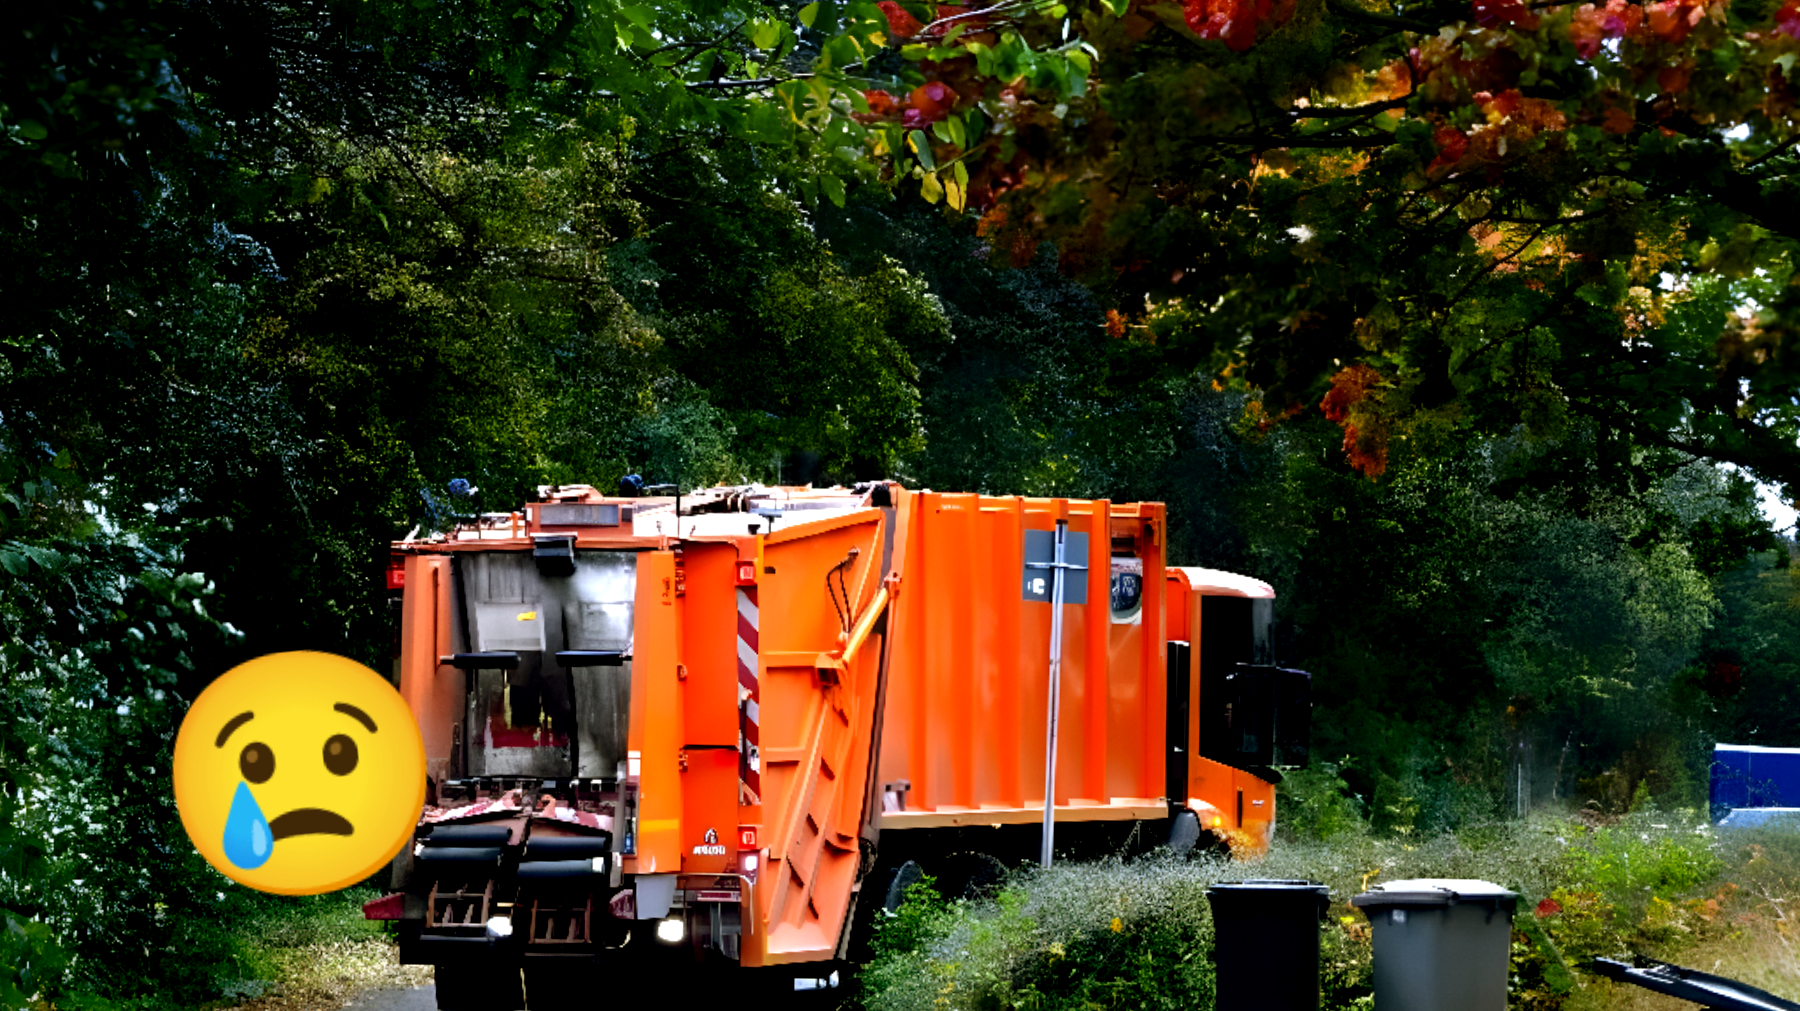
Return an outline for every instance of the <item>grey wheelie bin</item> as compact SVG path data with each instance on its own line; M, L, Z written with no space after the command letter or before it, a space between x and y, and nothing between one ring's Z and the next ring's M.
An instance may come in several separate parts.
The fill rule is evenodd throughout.
M1490 882L1464 879L1410 879L1378 885L1350 901L1364 911L1373 927L1374 1011L1504 1011L1506 1006L1511 930L1518 895Z
M1319 976L1320 945L1319 926L1330 906L1330 888L1320 883L1292 880L1252 880L1216 885L1207 890L1215 929L1216 1011L1317 1011L1320 1001Z

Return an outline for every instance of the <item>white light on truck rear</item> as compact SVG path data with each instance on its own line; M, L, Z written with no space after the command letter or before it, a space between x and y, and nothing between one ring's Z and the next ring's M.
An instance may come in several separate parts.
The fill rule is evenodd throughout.
M487 936L497 939L503 939L509 937L512 932L512 923L510 917L496 916L486 921L485 928Z
M670 944L680 943L685 935L685 924L683 920L677 917L670 917L659 922L656 929L656 935L659 940Z

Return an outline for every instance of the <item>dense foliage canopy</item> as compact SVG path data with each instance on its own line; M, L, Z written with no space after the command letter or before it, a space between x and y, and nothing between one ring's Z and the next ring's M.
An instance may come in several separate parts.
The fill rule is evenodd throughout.
M1281 658L1317 674L1319 782L1383 831L1411 833L1492 817L1534 800L1627 806L1643 792L1691 804L1710 739L1796 744L1796 586L1743 473L1800 488L1798 373L1785 346L1795 314L1794 83L1800 12L1793 2L1352 0L1009 0L980 9L920 2L457 0L61 0L20 10L0 39L0 736L0 1004L197 1002L231 987L246 970L219 928L241 904L174 831L165 768L182 707L209 679L250 654L309 647L388 664L395 627L380 588L387 541L473 510L511 508L537 482L901 480L941 488L1169 501L1176 559L1253 573L1281 591Z

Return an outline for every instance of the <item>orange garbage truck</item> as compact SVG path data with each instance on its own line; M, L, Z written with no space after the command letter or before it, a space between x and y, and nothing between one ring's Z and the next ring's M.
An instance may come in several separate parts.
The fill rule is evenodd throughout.
M1238 574L1168 566L1163 505L938 493L878 483L847 489L720 487L677 497L605 496L586 486L547 487L518 512L478 516L447 533L393 544L387 585L399 602L398 689L417 720L427 756L427 798L414 840L394 860L394 894L369 904L368 916L397 920L403 962L436 965L440 1009L546 1008L592 989L593 969L613 959L680 958L723 967L747 984L828 975L833 965L858 958L869 923L926 873L952 894L973 894L1022 861L1057 857L1216 846L1251 855L1270 845L1279 767L1304 762L1309 678L1270 665L1271 587Z

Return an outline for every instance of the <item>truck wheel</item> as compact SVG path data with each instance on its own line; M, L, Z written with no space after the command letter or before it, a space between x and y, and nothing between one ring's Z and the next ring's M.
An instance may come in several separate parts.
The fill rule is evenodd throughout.
M1193 851L1200 839L1201 829L1197 814L1193 810L1182 809L1170 821L1165 846L1174 856L1184 857Z
M938 876L938 891L948 900L964 899L974 901L989 897L999 890L1007 872L1005 864L987 853L968 851L953 854L942 861Z
M470 964L456 965L438 965L433 968L438 1011L520 1011L525 1005L520 971L517 967L477 960Z
M882 895L882 909L889 913L897 912L904 901L907 889L923 880L924 872L916 861L907 860L894 869L887 879L885 889Z

